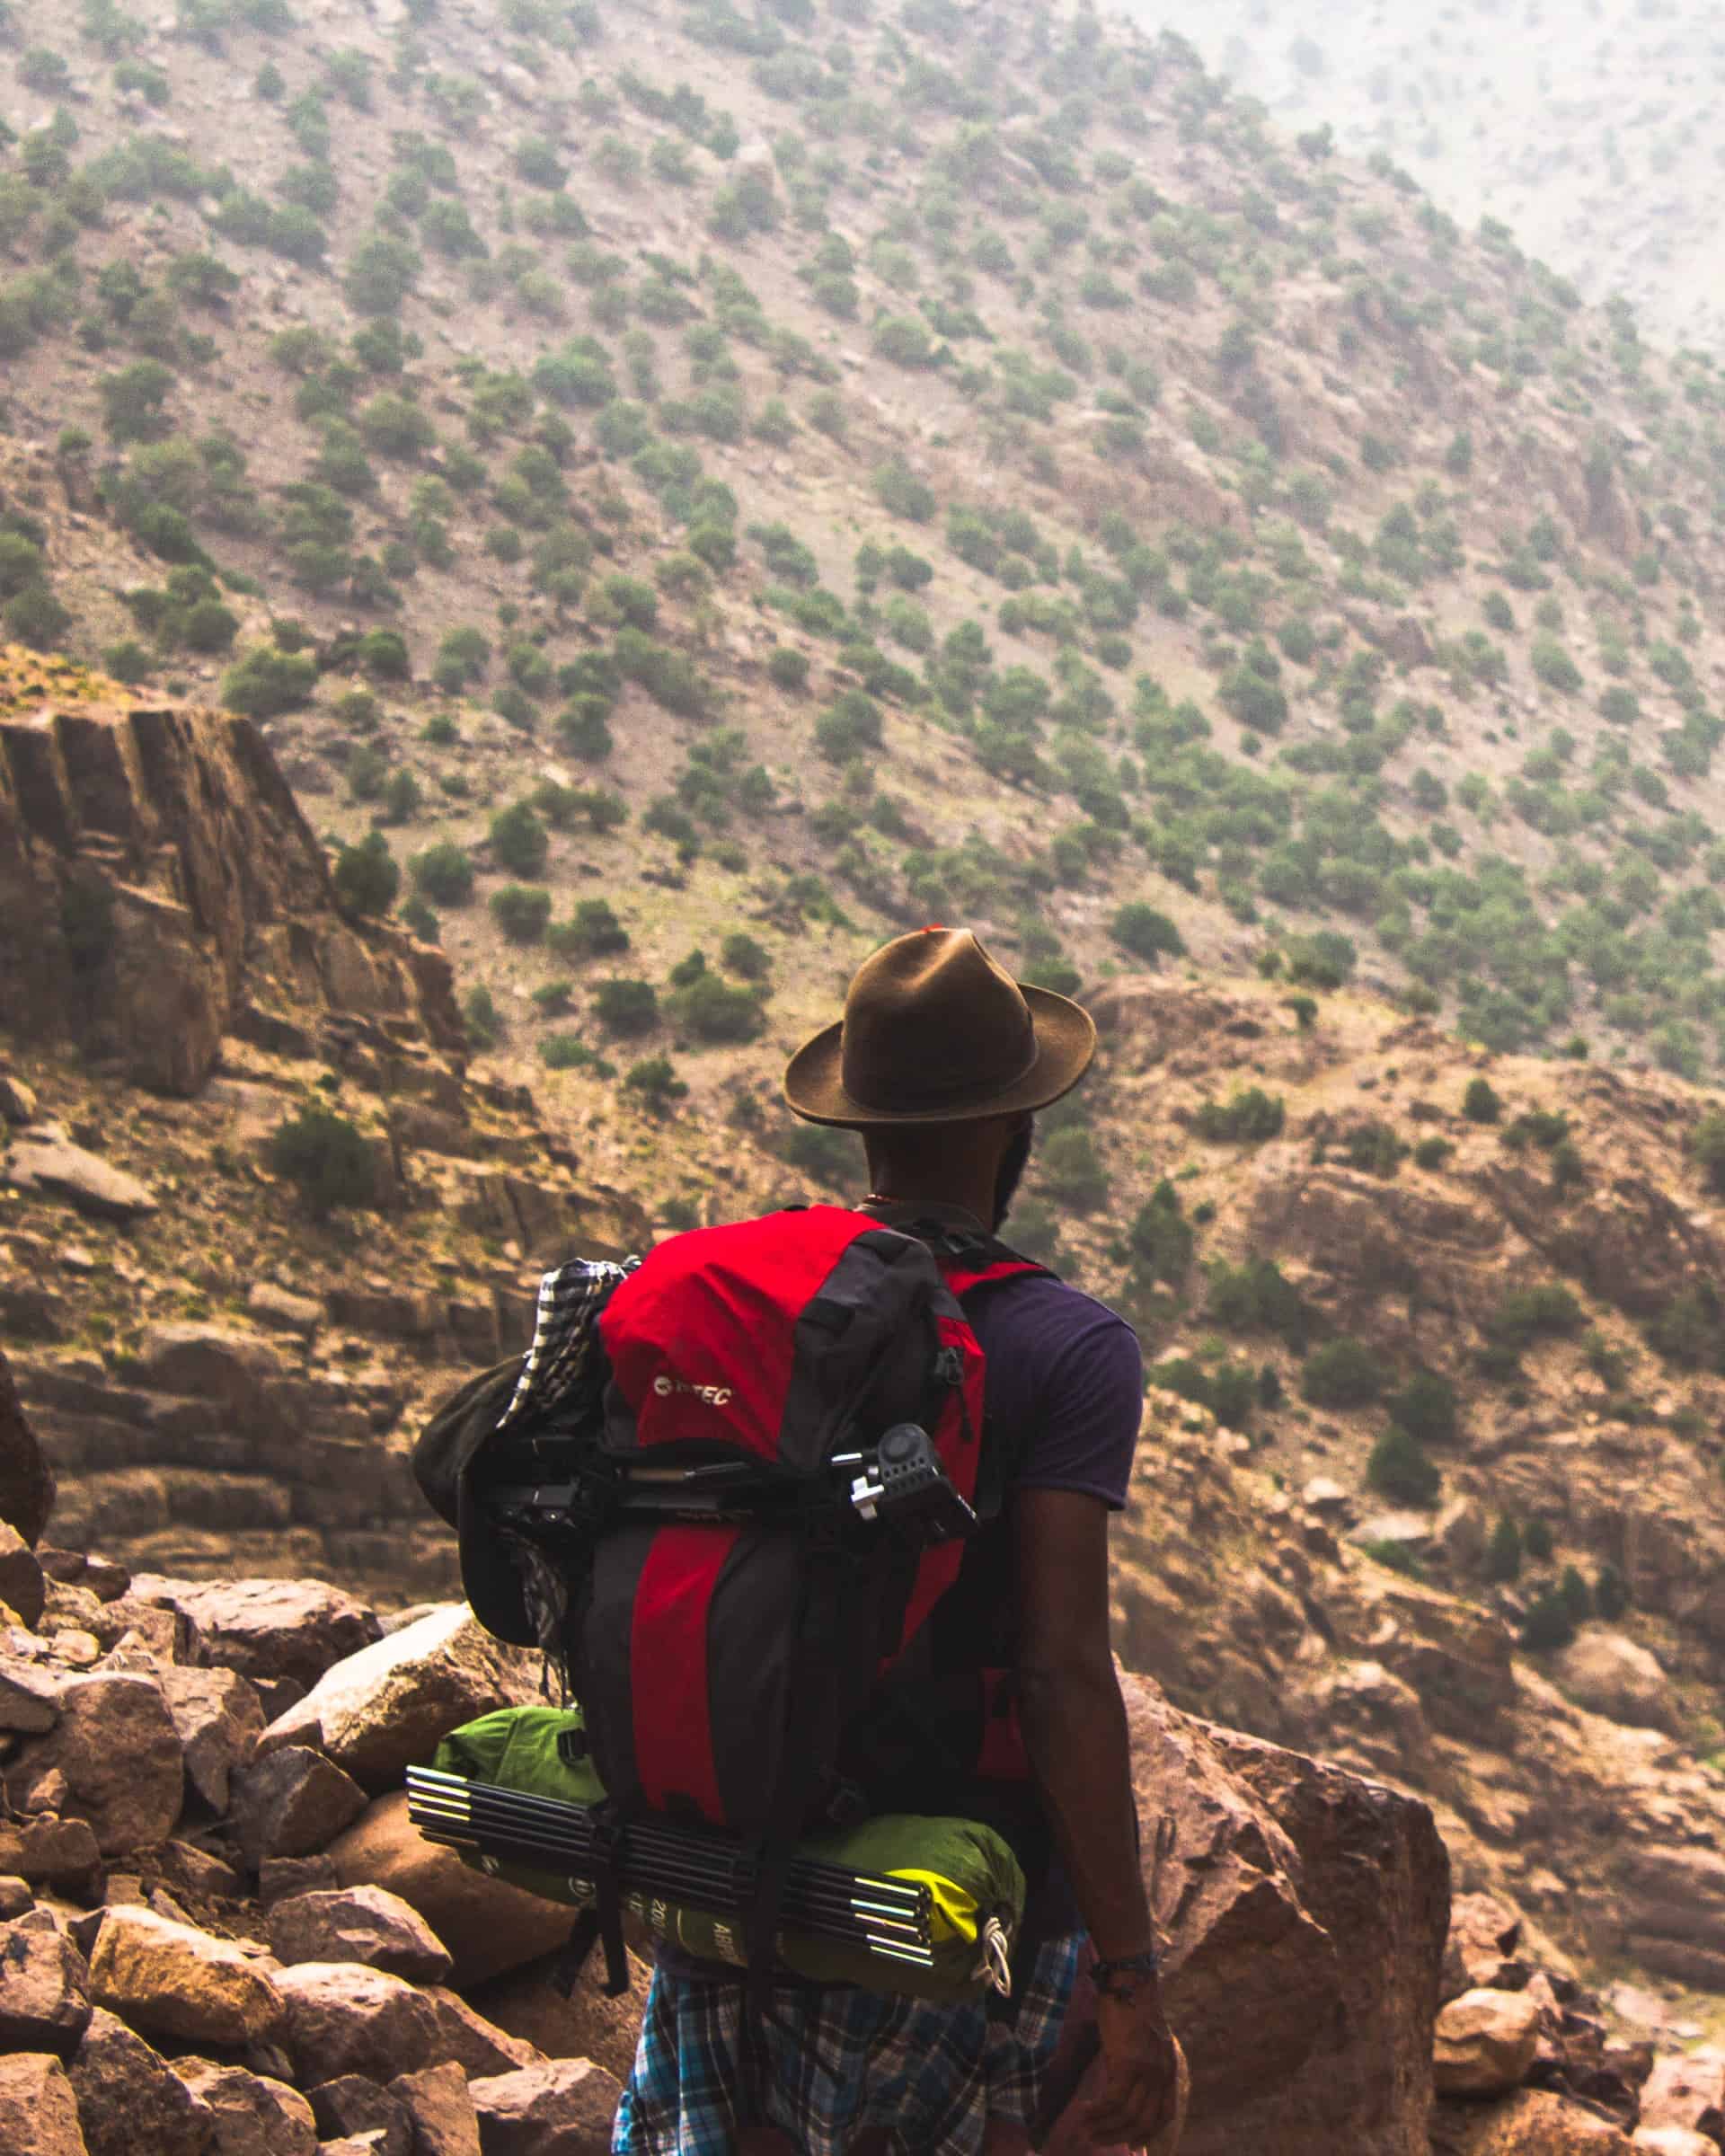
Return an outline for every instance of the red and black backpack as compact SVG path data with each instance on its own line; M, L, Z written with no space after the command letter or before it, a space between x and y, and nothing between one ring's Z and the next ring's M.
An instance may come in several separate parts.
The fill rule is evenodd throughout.
M528 1419L475 1449L464 1469L464 1553L486 1533L522 1545L532 1565L556 1571L560 1657L579 1701L615 1835L654 1816L722 1830L739 1844L750 1968L765 1966L792 1846L803 1832L887 1807L935 1811L928 1777L937 1756L950 1776L1022 1774L1008 1701L991 1704L987 1612L995 1590L968 1567L976 1612L961 1616L954 1589L975 1529L998 1514L1006 1470L984 1432L984 1358L963 1302L994 1284L1043 1269L993 1240L930 1225L911 1233L840 1206L813 1206L673 1236L608 1286L596 1317L601 1357L549 1428ZM600 1879L600 1908L614 1983L623 1965L615 1904ZM923 1799L903 1807L892 1793L921 1766Z

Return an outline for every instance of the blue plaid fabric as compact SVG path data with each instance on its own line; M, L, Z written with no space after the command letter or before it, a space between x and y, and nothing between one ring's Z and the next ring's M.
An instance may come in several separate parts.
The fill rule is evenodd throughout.
M919 2156L977 2156L989 2119L1029 2126L1035 2115L1075 1984L1084 1937L1072 1933L1046 1942L1036 1956L1013 2021L990 2020L986 2004L947 2006L846 1987L787 1987L777 1991L765 2036L770 2071L762 2096L763 2124L780 2127L807 2156L842 2156L855 2136L871 2128L892 2132L898 2147ZM612 2145L614 2156L732 2156L745 2003L742 1983L709 1980L660 1970L652 1983L633 2070L618 2110Z

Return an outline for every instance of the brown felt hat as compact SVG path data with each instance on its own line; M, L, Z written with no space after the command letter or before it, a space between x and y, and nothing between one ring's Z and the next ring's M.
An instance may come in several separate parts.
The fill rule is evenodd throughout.
M870 956L851 982L841 1022L823 1029L800 1049L786 1069L783 1090L789 1107L805 1120L845 1127L949 1123L1041 1109L1065 1094L1080 1081L1095 1054L1095 1025L1083 1007L1052 992L1014 982L969 931L933 927L896 939Z

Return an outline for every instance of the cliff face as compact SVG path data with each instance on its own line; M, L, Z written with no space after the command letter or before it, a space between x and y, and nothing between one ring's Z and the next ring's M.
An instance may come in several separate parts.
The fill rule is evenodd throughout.
M155 705L54 707L0 720L0 1023L24 1038L66 1041L138 1082L171 1095L195 1096L211 1074L225 1032L267 1033L289 1010L358 1020L398 1038L455 1053L464 1045L447 961L394 930L357 927L341 917L323 853L252 722L233 715Z

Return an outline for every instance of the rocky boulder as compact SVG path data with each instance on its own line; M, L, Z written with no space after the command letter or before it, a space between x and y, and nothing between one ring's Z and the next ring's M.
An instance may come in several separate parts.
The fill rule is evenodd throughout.
M115 2015L97 2008L68 2069L75 2097L79 2119L89 2156L205 2156L215 2132L215 2119L161 2056Z
M499 2076L474 2080L469 2088L478 2117L482 2156L608 2156L612 2123L621 2092L617 2081L590 2062L563 2060L541 2063Z
M111 1906L103 1912L90 1961L90 1984L96 2001L141 2032L191 2042L238 2046L274 2036L283 2022L282 2001L271 1979L234 1944L140 1906Z
M13 1374L4 1349L0 1347L0 1519L12 1527L32 1547L42 1538L57 1494L54 1478L20 1405Z
M539 1672L535 1658L501 1646L484 1631L464 1604L445 1605L334 1665L305 1698L266 1728L259 1747L265 1754L283 1745L305 1745L323 1753L373 1794L398 1786L409 1763L428 1762L441 1737L463 1722L503 1706L530 1704L539 1697Z
M1657 2061L1641 2091L1640 2112L1641 2125L1651 2128L1681 2129L1710 2137L1716 2142L1725 2141L1725 2052L1711 2046L1680 2056L1668 2056Z
M297 1895L277 1903L269 1913L269 1936L272 1952L285 1966L308 1962L358 1962L418 1983L441 1984L451 1973L451 1957L424 1920L403 1900L374 1885Z
M90 2156L80 2125L74 2088L58 2059L49 2054L19 2052L0 2057L0 2156Z
M1430 2156L1633 2156L1633 2145L1624 2131L1579 2105L1549 2091L1525 2090L1495 2103L1446 2101L1436 2107L1431 2120Z
M299 2091L276 2077L191 2058L179 2067L187 2090L213 2125L212 2156L316 2156L318 2138L311 2106Z
M59 1693L59 1720L48 1735L29 1740L4 1770L4 1788L11 1801L26 1811L43 1809L40 1797L51 1790L57 1800L47 1807L88 1823L102 1856L116 1856L170 1836L183 1802L182 1754L173 1719L158 1684L143 1674L95 1674L69 1680Z
M1663 1666L1650 1650L1619 1632L1602 1626L1589 1626L1556 1658L1555 1672L1561 1688L1583 1708L1629 1726L1676 1731L1682 1716Z
M198 1582L140 1574L131 1583L134 1598L175 1611L188 1622L190 1659L203 1665L227 1668L265 1683L291 1678L309 1688L333 1665L380 1638L382 1630L374 1613L339 1588L321 1581L270 1578Z
M91 2019L90 1974L82 1957L46 1910L33 1912L0 1926L0 2051L49 2052L65 2061L75 2051Z
M1435 2030L1435 2086L1442 2096L1499 2096L1519 2087L1526 2077L1538 2048L1541 2011L1529 1994L1479 1989L1466 1992L1441 2008Z

